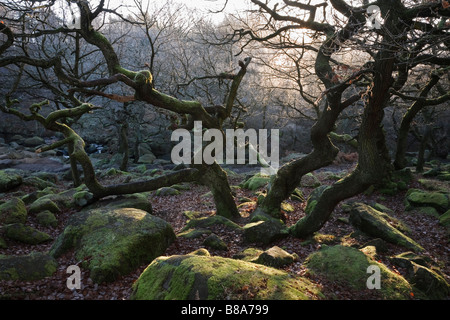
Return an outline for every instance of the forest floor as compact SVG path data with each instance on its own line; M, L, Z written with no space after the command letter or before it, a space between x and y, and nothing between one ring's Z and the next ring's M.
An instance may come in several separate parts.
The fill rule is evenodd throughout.
M335 209L330 219L313 239L299 239L290 236L267 245L259 244L244 244L241 234L224 227L216 226L213 232L222 238L228 245L228 251L208 249L211 255L230 257L248 247L259 248L265 250L276 245L291 253L297 253L299 260L283 269L294 275L307 277L320 286L327 299L346 300L370 300L381 299L380 295L374 290L365 289L356 291L338 282L332 282L322 277L310 275L302 265L307 256L316 251L324 244L330 245L344 243L348 245L357 244L362 245L371 239L362 235L356 237L350 236L356 230L349 224L343 223L340 218L349 217L340 204ZM69 290L66 285L68 275L66 271L67 267L79 263L74 257L73 252L69 252L58 259L58 270L53 276L37 281L0 281L0 296L6 294L13 299L38 300L125 300L129 298L132 286L147 265L143 265L133 272L111 283L103 284L95 284L89 277L88 271L82 269L81 290ZM424 254L443 267L440 269L450 283L450 252L446 230L438 224L437 218L423 214L414 214L405 210L404 201L406 192L400 192L393 196L380 195L376 191L369 195L362 194L350 200L355 200L367 203L376 202L381 203L393 211L392 216L401 220L410 227L412 238L425 248ZM191 184L191 189L174 196L156 196L153 192L150 198L153 208L153 214L169 222L177 235L188 221L183 211L198 211L203 216L214 215L215 209L212 197L202 196L210 190L203 186ZM203 237L193 239L179 238L166 250L165 255L187 254L202 247ZM32 251L48 251L54 242L34 246L11 242L8 248L0 250L0 254L15 255L27 254ZM399 274L403 274L405 271L390 264L389 257L408 250L388 243L388 252L378 253L377 259ZM286 213L284 219L287 226L294 224L303 216L306 202L287 200L294 208L294 212ZM68 219L75 210L67 210L59 215L59 225L54 228L50 227L43 230L56 238L62 231ZM240 207L242 218L237 223L242 226L249 222L249 215L255 208L254 202ZM255 191L236 189L235 199L246 197L256 200ZM337 170L349 170L355 165L346 163L333 168ZM230 185L237 185L242 182L242 175L230 179ZM313 188L302 188L306 199ZM419 187L416 178L409 187L412 188ZM334 181L322 180L321 184L330 184ZM22 186L23 192L31 191ZM60 184L61 188L67 188L66 184ZM107 183L112 181L101 181Z

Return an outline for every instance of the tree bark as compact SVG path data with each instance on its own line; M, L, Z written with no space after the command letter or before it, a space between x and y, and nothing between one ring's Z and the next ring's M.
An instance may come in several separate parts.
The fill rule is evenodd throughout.
M396 151L394 165L395 169L399 170L406 167L406 161L405 157L407 148L407 140L411 125L412 122L415 117L426 105L423 100L416 100L407 111L403 117L401 123L398 134ZM437 74L433 73L430 80L422 90L419 96L422 97L426 97L432 88L437 84L439 80L439 76Z

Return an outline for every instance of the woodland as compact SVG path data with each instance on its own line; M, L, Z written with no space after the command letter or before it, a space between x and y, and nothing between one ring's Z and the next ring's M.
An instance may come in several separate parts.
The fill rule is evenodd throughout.
M0 9L0 300L448 300L450 296L450 138L450 3L446 0L225 0L209 1L208 8L192 7L181 1L1 0ZM229 144L215 144L231 131L244 133L244 138L232 137ZM192 150L183 149L182 163L177 145L185 138ZM268 134L252 140L250 132ZM231 9L239 1L241 10Z

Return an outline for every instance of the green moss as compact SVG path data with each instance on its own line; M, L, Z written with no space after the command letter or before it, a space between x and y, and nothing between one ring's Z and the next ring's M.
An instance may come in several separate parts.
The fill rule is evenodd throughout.
M46 242L52 240L51 236L46 233L40 231L29 226L24 225L20 223L10 224L5 226L5 236L10 239L22 242L28 244L38 244Z
M402 277L388 269L384 264L378 263L362 252L354 248L338 245L330 247L326 247L312 254L306 259L304 264L313 274L316 273L325 276L330 280L350 287L357 290L362 290L366 288L367 280L371 274L366 272L369 266L374 265L380 267L381 277L381 288L378 290L384 299L407 299L412 289L408 282Z
M397 229L408 230L406 226L399 221L390 217L386 214L376 210L368 205L361 203L355 203L350 213L350 223L363 232L369 235L410 249L416 251L420 251L424 250L420 245Z
M431 206L440 212L445 212L449 207L449 200L448 195L441 193L437 192L433 192L413 191L408 194L406 200L413 206L418 206L422 207L427 206Z
M23 180L21 176L17 174L11 172L3 171L5 170L0 170L0 192L6 192L22 184Z
M0 255L0 280L36 280L51 276L57 271L57 261L45 253L37 252L31 252L30 254L24 255L12 256Z
M230 228L234 230L239 230L242 228L241 227L232 221L222 216L216 215L212 216L189 220L185 227L181 230L184 231L193 228L206 228L215 225L223 225Z
M271 179L270 176L262 175L258 173L245 181L239 185L241 187L249 190L253 190L254 191L267 185Z
M228 258L192 255L159 257L148 266L133 286L133 293L130 299L143 300L164 299L168 300L205 299L233 299L284 300L293 299L297 300L312 299L317 299L321 294L318 288L308 280L300 277L296 278L292 277L286 272L252 263Z
M39 224L45 227L52 226L52 227L56 227L58 223L58 221L54 214L52 212L48 211L43 211L45 212L41 212L36 215L36 218Z
M170 225L163 220L153 216L142 210L131 208L123 208L117 209L107 208L82 211L72 216L69 221L68 225L52 247L50 253L56 257L71 249L75 249L76 258L84 261L83 266L91 270L91 278L97 283L114 281L119 276L130 272L145 262L149 261L162 254L170 243L175 239L175 235Z
M43 197L38 199L31 204L29 208L29 214L33 214L45 211L49 211L54 213L58 213L61 211L57 204L56 204L51 200L49 198Z
M24 202L18 198L14 198L5 203L0 205L0 224L21 223L25 223L27 216L27 210Z

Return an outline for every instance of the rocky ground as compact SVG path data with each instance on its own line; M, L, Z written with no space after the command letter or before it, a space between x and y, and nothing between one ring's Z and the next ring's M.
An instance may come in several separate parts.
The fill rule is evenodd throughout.
M190 218L189 212L196 212L196 218L214 216L215 209L213 199L204 186L189 184L188 188L179 190L176 194L153 192L147 195L153 208L153 214L169 223L178 237L165 251L165 256L188 254L200 248L207 248L211 255L231 258L249 247L264 250L277 246L289 253L297 256L296 261L280 268L293 276L305 277L318 286L323 295L315 298L345 300L349 299L362 300L383 299L377 290L363 289L356 289L344 281L332 279L323 274L310 272L305 266L304 262L311 254L325 247L339 245L361 248L374 239L358 231L349 221L349 208L347 204L355 201L370 204L378 203L389 209L390 216L403 222L410 230L409 235L425 250L419 254L428 260L446 281L450 284L450 250L448 244L448 228L442 224L442 213L428 212L428 214L418 208L410 208L405 201L409 189L434 189L447 194L450 190L448 182L434 174L428 177L421 174L413 174L413 180L408 183L407 188L400 188L394 192L383 190L373 190L338 205L331 218L322 229L311 238L300 239L290 236L268 243L248 243L244 241L242 233L221 225L212 226L211 231L222 239L227 249L215 249L204 245L207 234L194 238L179 237ZM149 263L144 263L134 271L110 283L98 284L91 279L89 271L82 268L81 290L68 290L66 282L68 278L67 267L71 265L81 265L82 261L76 259L72 250L57 258L58 265L56 271L50 276L43 279L30 281L0 279L0 297L4 299L47 300L125 300L130 298L133 283L137 280ZM52 154L37 156L30 149L12 150L9 146L3 145L0 160L0 169L20 169L28 177L40 171L50 171L58 177L54 185L60 191L71 189L71 182L65 179L67 164L63 157ZM294 198L287 200L283 219L287 227L291 226L304 216L308 197L317 185L331 184L350 170L356 163L343 160L332 167L316 172L305 180L301 189L303 198ZM64 208L58 213L56 225L44 227L37 222L36 215L30 215L26 224L50 235L53 240L38 245L26 244L6 238L4 247L0 247L0 255L23 255L33 252L46 252L53 246L54 242L64 229L69 218L77 212L77 208ZM264 187L253 190L242 187L233 188L242 218L235 222L242 227L247 224L256 206L257 197ZM384 264L394 273L407 277L409 272L406 268L393 264L391 257L409 250L401 246L384 242L384 250L377 252L373 259ZM23 183L18 186L0 195L0 204L15 197L28 195L39 189L36 185ZM127 179L126 175L110 171L107 164L102 171L101 182L105 184L121 182ZM229 171L230 185L237 186L247 179L251 172L234 173ZM253 294L244 287L241 298L251 298ZM162 170L163 164L158 166L146 165L147 170ZM411 291L409 299L418 299ZM135 173L144 168L134 168Z

